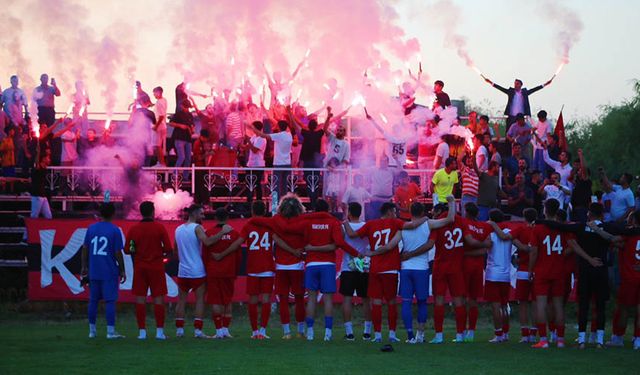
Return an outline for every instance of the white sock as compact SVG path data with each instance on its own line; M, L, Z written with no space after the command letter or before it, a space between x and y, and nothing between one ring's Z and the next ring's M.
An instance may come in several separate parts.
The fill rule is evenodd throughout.
M424 331L422 330L418 330L416 333L416 338L418 338L423 339L424 337Z
M264 335L262 336L266 336L266 327L261 327L259 330L259 334Z
M604 344L604 330L597 330L596 333L596 342L601 345Z
M198 329L195 329L194 331L195 335L200 335L202 334L202 330Z
M382 337L381 332L375 332L374 335L374 339L376 340L380 339L381 341Z
M396 338L396 332L394 330L390 330L389 333L389 338Z
M164 336L164 331L163 327L157 327L156 330L156 336Z
M372 328L372 321L365 321L364 324L364 333L367 334L371 334Z
M345 330L347 335L352 335L353 333L353 326L351 321L349 321L344 323Z
M297 329L298 333L304 333L305 325L305 323L304 322L301 322L297 323Z
M580 344L584 344L585 342L586 333L584 332L579 332L578 335L578 343Z
M332 335L332 329L330 328L325 328L325 336L327 336L331 337Z
M309 340L310 337L310 339L314 338L314 332L313 328L309 327L307 329L306 335Z
M441 332L435 334L435 339L438 340L443 340L443 333Z
M285 335L287 335L291 333L290 329L290 325L288 324L282 324L283 331Z
M107 326L107 334L111 335L115 334L115 326Z
M94 324L89 324L89 329L90 333L91 333L95 334L96 332L96 325Z

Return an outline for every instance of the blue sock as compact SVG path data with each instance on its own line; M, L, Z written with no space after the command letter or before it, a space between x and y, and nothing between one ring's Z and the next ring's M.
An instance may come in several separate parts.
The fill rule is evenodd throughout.
M332 329L333 323L333 317L331 316L325 316L325 328L328 329Z
M105 312L107 324L109 326L115 326L116 310L116 306L115 301L107 301L105 304Z
M313 328L314 323L314 319L310 317L306 317L308 318L305 318L305 321L308 328Z
M89 301L88 308L88 317L89 323L95 325L96 323L97 316L98 304L99 301L94 299L90 299Z
M426 323L427 319L427 303L426 299L424 300L417 300L417 309L418 307L417 316L417 321L420 323Z
M412 332L413 330L412 304L412 300L410 299L407 300L403 299L402 301L401 314L404 325L407 332Z

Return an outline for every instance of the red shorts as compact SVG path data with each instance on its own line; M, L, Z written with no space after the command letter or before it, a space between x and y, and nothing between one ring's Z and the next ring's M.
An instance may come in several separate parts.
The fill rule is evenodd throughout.
M465 295L465 286L463 274L460 272L444 272L440 273L435 270L432 277L433 285L433 296L445 296L448 288L451 297L461 297Z
M622 279L619 287L618 294L618 304L626 306L634 306L640 304L640 280L634 280L632 279L628 280Z
M502 305L506 305L509 300L509 295L511 290L511 286L509 282L501 282L491 281L487 280L485 285L484 296L485 300L488 302L500 303Z
M540 278L534 277L533 284L533 288L534 296L560 297L564 297L565 282L564 278L551 279L545 278Z
M398 293L398 274L394 273L370 273L368 279L367 294L369 298L376 299L383 299L387 301L394 300Z
M464 271L463 277L464 279L464 285L467 298L473 300L477 300L483 296L484 282L484 271L482 267L467 267L463 267Z
M188 292L192 290L196 290L205 283L206 278L205 277L197 278L184 278L178 277L177 280L178 287L183 291Z
M231 303L234 292L235 277L208 277L207 280L207 303L217 305L227 305Z
M248 295L270 294L273 292L274 282L274 277L262 277L248 276L247 278L246 291Z
M304 270L276 270L275 281L275 293L278 295L289 295L290 291L294 295L304 295L305 291L304 284Z
M515 297L517 301L524 302L528 302L533 301L533 293L532 282L528 280L516 280L516 286Z
M151 296L154 297L165 296L167 293L166 281L164 268L142 267L134 267L134 271L132 287L132 293L136 296L146 297L149 287L151 290Z

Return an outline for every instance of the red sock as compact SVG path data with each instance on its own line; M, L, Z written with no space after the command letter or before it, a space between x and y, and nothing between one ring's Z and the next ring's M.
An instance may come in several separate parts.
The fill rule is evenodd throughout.
M537 328L535 327L531 327L530 330L530 336L537 336Z
M165 308L164 304L154 304L154 312L156 323L156 327L160 328L164 328L165 318Z
M135 311L137 323L139 329L146 329L146 306L144 303L140 304L141 303L136 303L135 307Z
M559 325L555 328L557 328L557 337L562 338L564 338L565 330L565 325L563 324L564 325Z
M548 325L549 331L552 332L556 332L556 326L555 322L549 322Z
M213 321L216 329L220 329L223 327L222 316L222 315L217 314L213 314Z
M269 303L263 303L261 307L261 326L262 328L266 328L268 324L270 318L271 308L271 304Z
M252 330L254 331L258 330L258 307L257 303L249 303L248 309L249 313L250 322Z
M304 296L302 295L296 295L295 298L295 314L296 322L300 323L305 321L305 317L306 313L305 311Z
M524 337L528 337L530 335L530 331L528 327L521 327L521 336Z
M194 321L194 328L198 330L202 330L203 326L203 320L199 318L195 318Z
M222 319L224 328L228 328L230 325L232 318L232 316L230 316L224 315Z
M288 296L280 295L279 298L279 311L281 324L289 324L290 322L290 313L289 309Z
M388 320L389 330L395 331L397 327L397 317L398 313L397 310L397 306L394 302L394 304L388 304Z
M540 339L541 338L546 338L547 336L547 325L544 323L538 323L537 326L538 331Z
M444 305L439 305L441 306L436 305L435 307L434 305L434 324L435 332L438 333L442 333L443 329L444 317L445 313L445 309Z
M621 326L620 321L620 308L616 307L615 311L614 309L613 319L612 326L613 334L617 336L624 336L626 329L626 324L625 324Z
M510 329L510 323L508 319L508 316L504 316L506 317L502 317L506 320L503 323L503 327L502 329L505 334L508 334Z
M455 308L456 330L457 333L460 334L464 333L465 324L466 320L466 310L464 306L457 306Z
M634 337L638 338L639 336L640 338L640 327L635 327L634 332Z
M176 328L183 328L184 326L184 319L182 318L176 318L175 320L175 324Z
M495 336L498 337L502 337L503 335L503 330L501 329L495 329L494 332Z
M471 330L476 330L477 322L479 314L479 310L477 306L473 306L469 308L468 317L468 329Z
M381 332L382 318L382 307L381 305L373 304L371 310L373 326L374 326L374 332Z

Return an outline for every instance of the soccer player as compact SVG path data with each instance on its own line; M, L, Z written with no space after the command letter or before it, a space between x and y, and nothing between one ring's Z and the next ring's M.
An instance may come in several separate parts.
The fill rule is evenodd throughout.
M465 246L464 251L463 265L464 285L466 293L466 314L468 322L464 335L465 342L473 342L476 327L479 314L478 305L478 299L482 297L484 293L484 275L485 257L488 249L479 249L469 246ZM485 241L492 231L490 225L484 222L478 220L479 211L477 206L474 202L465 203L465 213L464 230L475 239L479 241Z
M227 225L214 236L208 237L201 224L203 216L203 207L195 204L187 207L188 221L175 229L175 247L179 262L177 283L179 288L178 301L176 308L176 337L184 337L184 321L186 300L191 289L195 292L196 302L194 316L194 337L199 338L208 338L202 331L204 307L205 281L206 276L202 253L202 245L208 246L214 243L233 229Z
M415 229L427 221L426 216L410 222L397 219L395 205L391 202L385 202L380 209L381 218L369 221L355 233L348 224L344 226L346 234L352 238L367 236L372 252L365 255L371 256L371 263L368 288L369 295L372 300L372 317L374 328L374 336L372 342L382 342L381 328L382 324L382 302L386 302L388 308L389 342L400 342L395 333L397 325L397 315L396 300L398 284L398 271L401 265L400 252L397 246L402 236L397 233L404 229ZM431 229L441 227L453 220L453 214L447 220L439 221L429 224ZM453 201L453 196L446 199ZM393 239L393 243L389 244Z
M564 278L564 256L572 250L585 259L594 267L602 264L599 260L591 257L584 252L575 241L565 234L544 224L537 224L533 230L533 245L530 256L529 273L533 280L534 295L536 296L536 317L540 341L532 348L549 348L549 343L547 336L547 305L550 298L553 306L553 312L557 334L557 346L562 349L565 345L564 336L565 329L563 304L565 283ZM560 203L554 199L548 199L544 204L544 214L547 220L556 221Z
M215 339L232 338L229 331L232 315L232 300L238 262L238 256L242 254L236 252L244 241L239 240L240 236L237 231L233 230L223 236L213 244L204 247L203 253L206 268L207 302L212 305L213 320L216 330ZM206 230L206 235L211 236L220 233L228 221L228 211L224 208L218 208L215 212L216 226Z
M164 297L167 293L164 263L164 258L171 253L172 245L165 227L160 223L154 221L155 209L153 202L143 201L139 207L143 220L129 229L125 244L125 253L132 255L134 267L133 286L133 293L136 297L136 317L139 330L138 339L146 339L146 297L150 287L153 300L156 325L156 339L165 340L164 327L165 314Z
M81 274L83 279L88 278L90 291L88 309L89 331L89 338L96 338L96 323L98 304L100 300L105 300L105 312L107 324L107 339L119 339L124 337L115 331L115 321L116 315L115 306L118 296L119 283L124 283L126 279L123 257L121 252L123 248L123 235L121 230L111 222L115 212L115 207L113 203L103 203L100 209L101 221L88 227L82 248L81 263L82 261Z
M364 258L362 261L345 253L343 255L341 268L339 293L343 295L343 318L345 330L345 339L350 342L355 340L352 321L352 301L354 293L362 299L363 312L364 318L364 327L363 340L370 340L372 324L371 319L371 307L367 289L369 274L369 264ZM366 224L360 220L362 212L362 206L356 202L348 203L348 224L352 230L356 231ZM350 238L345 233L345 241L360 252L359 253L363 254L369 250L368 242L364 239L358 238Z

